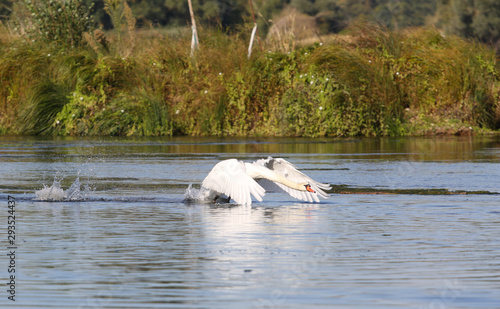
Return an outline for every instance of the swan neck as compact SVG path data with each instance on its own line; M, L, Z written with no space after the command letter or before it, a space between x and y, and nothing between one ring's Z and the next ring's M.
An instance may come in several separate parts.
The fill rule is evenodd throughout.
M247 165L247 172L251 177L256 178L264 178L269 180L275 182L282 184L288 187L296 190L305 191L305 187L301 184L294 182L283 176L265 167L252 165L250 168Z
M287 178L276 173L274 173L276 177L276 179L269 179L271 180L282 184L288 187L296 190L305 191L305 187L302 184L296 183L292 181Z

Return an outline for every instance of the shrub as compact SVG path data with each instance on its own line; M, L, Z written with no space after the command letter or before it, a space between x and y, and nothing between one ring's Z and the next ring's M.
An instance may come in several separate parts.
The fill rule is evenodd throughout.
M85 44L84 35L85 32L91 32L94 26L94 22L91 14L93 5L86 7L83 0L26 0L26 4L32 16L31 20L32 24L28 31L31 38L36 40L40 40L51 43L56 42L60 44L66 44L73 47L77 47Z

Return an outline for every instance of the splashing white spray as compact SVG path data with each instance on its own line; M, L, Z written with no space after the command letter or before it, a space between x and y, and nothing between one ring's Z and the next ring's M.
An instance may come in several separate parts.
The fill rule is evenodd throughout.
M55 177L52 185L49 187L45 185L41 190L35 191L36 196L36 200L47 201L79 201L86 200L93 191L87 183L82 191L81 187L82 187L78 176L75 180L67 190L61 189L61 180Z
M191 185L190 183L184 195L184 201L188 203L212 203L215 197L216 193L213 191L209 189L203 188L197 189L192 187L192 183Z

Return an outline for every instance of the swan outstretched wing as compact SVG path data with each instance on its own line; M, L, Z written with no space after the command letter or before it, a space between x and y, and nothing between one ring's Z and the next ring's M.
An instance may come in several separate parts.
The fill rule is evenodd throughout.
M291 163L281 158L275 158L269 157L266 159L261 159L253 163L255 164L263 166L283 176L296 183L308 183L315 192L315 193L307 191L301 191L290 188L282 184L270 181L265 179L259 180L259 182L266 190L271 191L277 187L280 188L291 196L300 200L311 202L315 201L319 202L318 196L324 198L328 198L329 194L323 191L331 189L330 185L318 182L301 172Z
M246 173L245 164L237 159L230 159L222 161L215 165L211 172L207 175L202 184L202 187L213 190L219 193L224 194L232 198L236 203L246 205L251 205L251 194L259 201L262 201L265 191L255 180Z

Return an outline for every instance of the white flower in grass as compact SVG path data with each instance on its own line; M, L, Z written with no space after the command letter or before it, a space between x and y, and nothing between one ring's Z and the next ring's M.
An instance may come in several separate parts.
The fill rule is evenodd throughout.
M122 108L121 112L124 113L124 110Z
M51 56L50 52L48 55L47 53L47 57L50 57Z
M85 99L82 97L80 97L80 100L83 101Z
M314 82L315 81L311 81L310 84L312 85Z
M319 106L319 110L322 111L323 109L323 107L321 106Z
M178 110L176 110L175 114L178 115L180 111Z
M56 124L60 124L60 121L58 120L57 119Z
M204 94L207 94L209 92L206 90L205 89Z

